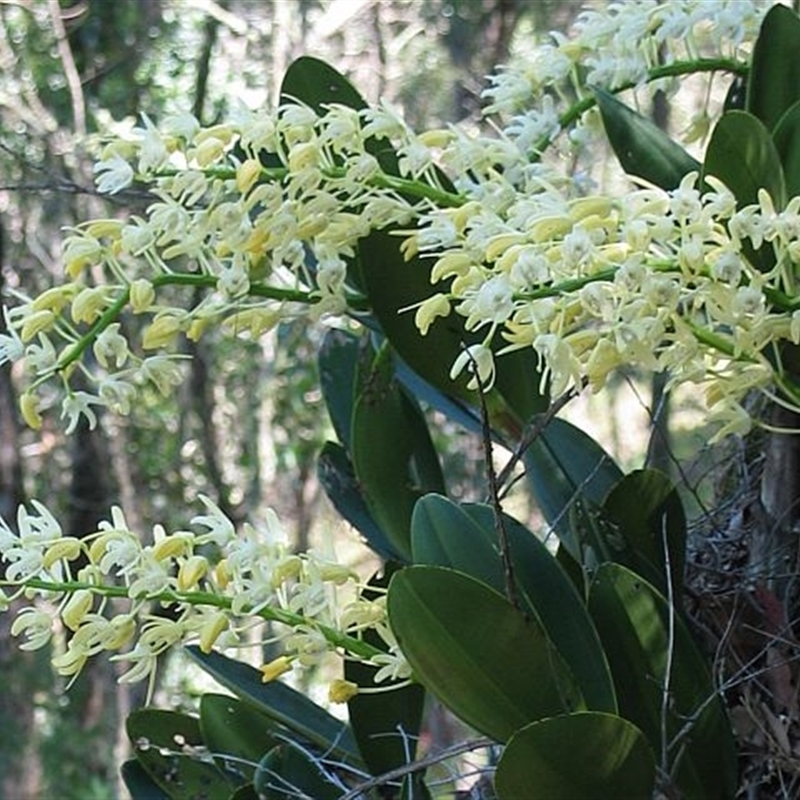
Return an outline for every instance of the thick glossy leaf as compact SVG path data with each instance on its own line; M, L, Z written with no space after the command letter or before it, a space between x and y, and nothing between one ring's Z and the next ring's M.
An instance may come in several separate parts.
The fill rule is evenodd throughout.
M616 712L616 704L610 672L596 632L580 595L553 555L532 532L511 517L503 515L503 523L509 543L512 567L519 598L524 604L524 612L541 623L549 638L570 667L588 708ZM506 571L500 555L500 549L493 511L489 506L468 504L460 506L442 496L428 495L417 503L412 521L412 553L414 563L450 567L476 578L503 595L506 590Z
M313 800L338 800L343 793L342 788L328 772L319 759L313 757L306 751L291 743L286 743L275 747L264 756L257 769L254 784L260 800L296 800L300 798L313 798Z
M410 524L413 507L419 497L428 491L445 491L437 453L432 443L424 417L418 406L405 393L395 378L392 350L385 342L371 360L368 369L360 373L352 424L351 455L355 473L369 511L396 550L406 559L410 556Z
M335 103L359 110L367 107L367 103L360 94L345 77L335 69L323 61L309 56L303 56L294 61L289 67L282 82L280 93L282 102L299 101L313 109L318 113L322 113L326 104Z
M121 769L121 775L126 788L130 794L131 800L170 800L169 795L156 784L138 760L133 759L123 763Z
M758 188L765 188L769 193L776 207L781 209L786 203L785 183L779 155L769 131L760 120L748 112L731 110L722 116L713 131L707 148L703 169L704 175L713 175L722 180L735 196L740 207L756 203Z
M524 458L529 486L544 516L572 557L580 564L584 564L584 550L589 546L597 549L598 543L592 541L594 522L592 518L613 486L624 474L600 445L580 429L563 420L557 418L552 420L528 450Z
M417 678L458 716L478 730L504 742L518 729L533 720L583 707L583 700L568 667L537 621L526 617L512 606L504 596L465 574L441 567L411 566L392 576L388 597L388 611L393 631Z
M664 189L669 190L676 188L685 175L694 170L700 171L700 163L690 155L651 120L630 108L606 91L595 89L594 95L602 117L607 137L621 165L627 174L642 178Z
M667 593L666 574L667 554L669 555L670 573L674 596L681 602L687 535L685 512L679 494L667 476L657 470L640 470L627 475L616 484L608 496L603 507L603 514L612 526L614 536L621 536L628 547L616 560L644 577L663 593Z
M374 313L390 343L404 362L428 383L454 398L471 405L476 405L476 394L466 388L469 378L465 371L455 382L450 376L451 367L465 346L476 343L480 337L464 328L464 318L454 312L433 322L425 337L421 335L414 321L414 312L408 310L435 293L430 281L431 261L417 257L406 260L399 248L399 238L386 231L374 231L359 243L360 270L364 288ZM548 401L539 391L540 378L537 357L531 348L497 358L495 388L487 394L487 403L493 414L493 423L513 434L535 413L544 409Z
M791 198L800 195L800 100L788 109L778 122L773 131L773 140L782 163L786 184L787 197Z
M355 379L360 347L360 338L348 332L332 328L326 334L318 353L318 369L320 386L329 415L338 439L342 444L349 444L351 437L351 424L355 399Z
M605 564L599 568L590 589L589 608L607 655L616 684L620 714L641 728L656 754L662 753L662 730L666 729L668 764L658 764L668 774L673 774L677 785L685 797L712 800L733 797L736 787L736 758L731 729L722 703L715 690L708 666L677 611L672 612L665 598L642 578L621 565Z
M424 689L417 683L379 693L360 692L348 702L350 725L364 761L372 775L380 775L407 763L415 758L425 696ZM375 688L374 678L377 668L356 661L346 660L344 668L345 678L361 687ZM383 594L396 567L389 564L384 573L373 576L363 594L366 599L373 599ZM375 631L367 630L363 636L370 643L380 647L382 641ZM386 800L392 796L390 787L386 787ZM392 686L391 682L383 682L382 686L388 689Z
M778 151L768 130L758 118L745 111L731 111L724 114L714 128L707 147L703 169L703 176L713 175L721 180L733 193L740 208L758 202L758 190L763 187L770 195L776 208L781 210L786 202L786 185ZM762 246L756 251L750 241L745 239L743 250L748 259L761 271L768 271L775 264L774 252L770 246Z
M765 16L753 52L747 91L747 110L761 120L768 130L772 130L787 110L800 99L800 23L796 13L785 5L775 4Z
M318 458L317 469L318 477L327 495L339 514L363 536L371 549L384 559L402 561L406 559L396 550L372 516L368 508L351 462L344 447L336 443L326 442Z
M238 774L242 781L251 781L256 766L267 751L279 743L274 736L274 722L252 706L229 695L205 693L200 698L200 726L204 743L227 774Z
M214 764L200 757L196 751L204 746L198 719L172 711L146 708L132 712L126 720L127 734L134 746L136 758L150 778L173 800L195 800L201 796L210 800L226 800L236 787L236 783L228 779Z
M423 338L414 321L414 312L403 310L413 307L433 294L430 278L431 261L416 257L406 261L399 248L400 239L387 231L374 231L359 243L360 272L373 312L386 336L401 358L426 381L443 391L468 403L474 403L475 394L466 389L467 375L454 382L449 375L450 369L465 344L472 344L478 340L464 329L463 318L452 312L447 317L436 320Z
M511 736L496 769L495 785L499 800L598 800L602 798L625 798L629 800L649 800L653 795L655 780L655 764L652 750L642 732L633 724L612 714L593 712L581 712L547 719L530 724Z
M250 704L279 725L325 752L354 764L362 764L350 728L297 691L278 681L263 683L259 671L241 662L230 659L216 652L205 654L195 646L189 646L185 649L195 661L222 685L234 693L237 697Z

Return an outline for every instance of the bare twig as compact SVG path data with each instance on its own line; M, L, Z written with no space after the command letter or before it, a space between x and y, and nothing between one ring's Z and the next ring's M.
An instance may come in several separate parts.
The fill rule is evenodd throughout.
M662 691L661 720L661 770L665 776L669 774L669 764L668 719L671 697L672 670L675 644L675 621L674 590L671 572L671 562L669 544L667 533L667 517L665 513L662 519L662 545L664 553L665 567L665 576L667 592L668 634L667 649Z
M70 95L76 134L82 138L86 135L85 101L80 76L77 69L65 28L60 5L58 0L48 0L48 7L57 44L58 51Z
M578 390L571 388L553 401L545 412L535 416L530 424L526 428L509 461L498 475L497 482L500 487L506 486L516 466L530 447L543 432L548 425L567 404L578 395ZM501 499L506 493L502 492Z
M481 749L486 749L496 745L496 741L486 738L482 738L456 744L437 753L431 754L408 764L396 768L359 784L340 798L340 800L357 800L365 795L370 790L415 773L423 771L429 767L459 755Z
M467 350L471 357L474 374L474 378L478 386L478 395L481 413L481 419L482 439L490 501L493 511L495 529L497 533L501 560L503 565L507 599L516 610L521 610L510 551L507 531L505 527L499 491L501 485L494 467L492 435L488 411L484 394L484 386L478 373L478 366L472 358L471 352Z

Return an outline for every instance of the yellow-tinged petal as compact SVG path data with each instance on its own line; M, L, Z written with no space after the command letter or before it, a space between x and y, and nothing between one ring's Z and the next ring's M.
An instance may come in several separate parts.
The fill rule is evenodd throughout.
M89 236L96 239L104 237L115 237L119 235L125 224L124 220L106 219L94 220L86 226L85 233Z
M41 428L43 421L39 411L39 398L31 392L25 392L20 398L20 408L24 421L31 429L36 430Z
M529 231L529 238L534 242L539 243L560 237L572 230L573 224L572 217L559 215L560 216L553 216L543 217L534 222Z
M331 682L328 695L331 703L345 703L358 694L359 688L357 684L343 679L336 679Z
M178 588L181 591L187 591L195 587L208 571L209 567L209 563L205 557L198 555L193 555L181 564L177 578Z
M44 309L32 313L26 316L20 335L23 342L28 342L40 333L46 331L54 325L56 317L50 309Z
M261 174L262 166L259 160L255 159L248 159L241 164L237 169L236 174L236 186L238 191L242 194L246 194L256 182Z
M434 148L443 148L450 144L455 139L455 134L451 131L447 129L436 129L422 132L417 138L425 147Z
M45 552L43 558L43 568L48 569L55 563L59 561L71 561L77 559L81 553L82 544L80 539L73 537L63 537L50 546Z
M199 317L192 320L186 332L186 337L191 341L196 342L200 340L207 329L211 321L210 318Z
M206 654L210 653L214 644L218 638L228 627L229 621L226 615L221 611L212 615L204 624L200 631L199 644L200 650Z
M62 620L68 629L76 631L84 620L86 616L91 610L94 599L92 592L87 589L78 589L70 598L61 613Z
M520 245L525 242L525 238L522 234L516 233L504 233L492 237L488 242L485 249L485 257L488 262L494 262L501 256L511 247L515 245Z
M596 216L602 218L606 218L612 210L614 201L611 197L597 196L592 196L588 197L578 198L569 203L569 210L574 220L578 221L591 216Z
M439 317L446 317L450 312L450 303L447 295L441 293L437 293L423 302L417 310L415 316L415 325L423 336L426 335L432 323Z
M128 644L133 639L136 629L136 623L134 615L130 614L121 614L111 619L111 632L103 642L103 647L107 650L117 650Z
M145 279L137 279L130 284L130 304L135 314L139 314L148 311L152 306L155 300L155 290L151 282Z
M166 536L160 539L153 544L152 555L158 561L176 557L185 553L189 544L189 536L176 533L170 536Z
M216 583L223 592L228 586L233 575L227 560L223 558L214 566L214 576Z
M67 284L65 285L52 287L46 290L35 298L32 303L33 311L48 310L58 313L70 302L78 290L78 287L73 284Z
M444 255L436 261L431 271L430 278L430 283L435 283L453 276L461 276L468 273L474 262L471 256L463 252L452 252Z
M289 657L284 655L277 658L260 667L263 683L269 683L288 671L292 668L292 661Z
M157 318L148 326L143 335L142 340L142 347L145 349L159 349L169 345L180 331L181 327L181 322L177 317L169 315L164 315Z

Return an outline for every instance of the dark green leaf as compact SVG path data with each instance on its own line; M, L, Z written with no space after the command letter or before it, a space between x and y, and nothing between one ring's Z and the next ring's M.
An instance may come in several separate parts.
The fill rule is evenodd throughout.
M745 111L731 111L724 114L714 128L707 148L703 169L703 177L713 175L722 181L734 195L740 208L758 202L758 191L761 187L768 192L776 209L782 209L786 202L786 186L779 154L768 130L758 118ZM746 256L760 271L768 271L774 264L774 252L770 246L763 246L755 250L750 241L745 240L743 249Z
M715 126L707 148L702 174L716 176L733 192L740 207L758 203L758 189L763 188L768 191L776 208L782 208L786 201L786 190L780 158L769 131L760 120L748 112L740 111L731 111L724 114Z
M392 576L388 597L388 611L393 631L417 678L458 716L476 729L505 742L515 731L530 721L582 707L583 700L568 667L537 621L525 617L500 594L465 574L441 567L411 566Z
M311 756L308 752L291 743L287 743L275 747L264 756L257 769L254 784L260 800L338 800L344 792L320 760Z
M344 447L332 442L326 442L318 458L317 469L318 477L327 495L339 514L363 536L370 548L385 560L404 560L403 556L396 550L373 518L368 508L351 462Z
M773 140L780 157L786 182L786 189L787 197L791 198L800 195L800 100L788 109L778 122L773 131Z
M238 773L242 781L252 781L255 767L266 752L278 743L274 736L274 725L271 719L252 706L231 696L204 692L200 700L200 724L203 740L222 768L229 773Z
M195 661L222 685L229 689L239 698L253 706L265 715L304 740L313 744L333 756L355 764L361 763L356 744L347 725L334 717L300 693L279 681L262 682L260 672L246 664L228 658L216 652L205 654L195 646L190 646L185 649Z
M687 531L683 505L676 489L664 474L655 470L640 470L627 475L616 484L609 494L603 507L603 514L612 527L608 535L621 536L627 547L615 560L627 566L650 581L662 592L667 593L666 573L667 553L669 554L670 573L674 596L680 601L682 593Z
M410 522L414 504L421 495L428 491L444 491L443 480L436 453L420 408L405 394L395 377L392 351L385 342L371 360L368 368L359 374L357 394L352 424L351 455L356 477L370 513L396 550L406 559L410 556Z
M318 353L318 368L321 391L337 437L342 444L349 444L351 437L351 426L355 396L355 379L360 347L360 338L348 332L332 328L325 336Z
M659 759L662 752L662 728L666 728L668 763L659 765L675 777L677 785L686 797L713 800L733 797L736 789L736 757L731 729L721 700L717 694L708 667L676 609L672 609L662 595L642 578L621 565L605 564L600 567L590 588L589 608L604 647L616 685L620 714L641 728Z
M156 784L138 760L133 759L122 763L121 773L125 786L129 793L132 800L170 800L169 796Z
M627 174L642 178L666 190L676 189L684 176L690 172L700 170L700 164L651 120L638 113L621 102L613 95L603 90L595 89L594 94L601 114L608 139L622 167Z
M592 542L594 522L592 518L612 487L622 476L621 470L599 444L578 428L563 420L557 418L552 420L527 451L524 458L529 486L548 524L552 526L562 544L579 564L584 564L584 551L587 546L598 546Z
M629 722L612 714L593 712L580 712L534 722L514 734L508 743L498 764L495 779L499 800L598 800L602 798L624 798L628 800L651 800L655 786L655 764L652 750L640 730Z
M136 758L151 779L173 800L227 800L235 787L235 782L228 780L213 762L203 759L199 752L205 748L198 719L172 711L148 708L132 712L125 721L128 736L133 745Z
M772 130L783 115L800 97L800 19L789 7L776 3L765 16L753 51L747 93L747 110L761 120L768 130Z
M588 707L599 710L616 711L616 704L612 680L598 637L581 597L552 554L534 534L511 517L503 514L503 523L509 543L512 567L519 598L524 604L523 611L543 626L550 640L570 667ZM412 521L412 554L415 563L450 567L476 578L502 594L506 592L506 571L500 555L499 539L491 506L469 504L460 506L441 496L429 495L417 502Z
M433 294L430 279L430 261L417 257L406 261L399 249L399 238L386 231L374 231L359 242L359 258L364 288L375 316L388 339L401 358L427 382L448 394L470 403L474 402L475 394L466 389L467 376L453 382L449 375L450 369L465 344L477 342L476 336L466 333L463 318L454 312L445 318L437 319L423 338L416 326L413 311L403 310L413 307Z
M280 88L281 102L299 101L310 107L319 114L324 113L326 104L336 103L358 110L367 107L367 103L350 82L335 69L320 59L308 56L303 56L294 61L289 67Z

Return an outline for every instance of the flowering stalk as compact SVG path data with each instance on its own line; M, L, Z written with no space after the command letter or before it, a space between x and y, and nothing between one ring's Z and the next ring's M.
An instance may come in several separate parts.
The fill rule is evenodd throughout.
M398 652L387 623L384 602L359 598L357 576L350 569L310 552L298 555L289 552L281 526L271 511L262 530L246 525L239 532L209 498L201 497L208 513L195 517L191 523L205 532L178 531L170 535L156 525L153 544L147 545L129 528L119 507L96 531L81 539L63 536L59 524L41 503L33 502L35 513L19 508L16 533L0 520L0 559L7 565L0 586L12 589L11 595L0 594L0 610L6 610L14 599L39 599L58 609L56 616L70 633L65 652L55 655L54 666L62 675L76 677L89 657L104 651L133 665L121 680L132 681L154 676L157 657L172 646L196 641L206 654L215 646L239 647L243 632L264 621L281 626L270 634L284 645L283 671L296 663L303 667L313 666L332 651L379 667L375 680L408 675L408 669ZM24 649L35 649L50 643L55 617L33 604L20 609L11 627L12 635L25 636ZM362 632L372 628L387 645L383 649L363 640ZM339 606L336 589L350 585L353 598ZM155 611L160 606L172 609L169 619Z

